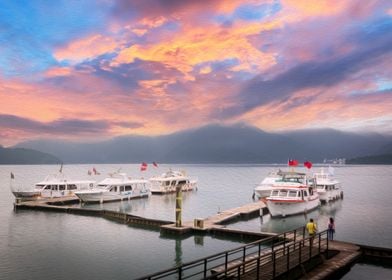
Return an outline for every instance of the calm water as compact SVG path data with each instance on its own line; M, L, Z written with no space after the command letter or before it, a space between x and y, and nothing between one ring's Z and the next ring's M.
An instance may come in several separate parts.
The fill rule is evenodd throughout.
M159 232L127 226L100 218L38 211L13 211L13 197L9 189L11 171L15 174L14 184L27 187L42 179L48 174L57 172L58 166L0 166L0 279L130 279L171 267L171 266L239 246L239 240L219 239L206 236L190 236L177 239L160 236ZM232 223L228 227L259 231L280 232L302 226L309 217L315 218L321 229L326 227L328 217L333 216L336 221L336 238L344 241L392 248L392 225L390 221L392 189L392 166L343 166L334 168L337 178L342 182L345 194L344 200L324 205L320 209L308 214L280 219L260 218ZM252 202L253 188L271 171L275 170L279 166L245 165L163 165L143 173L139 173L139 165L95 165L95 168L103 175L93 177L98 180L103 179L107 173L121 169L130 175L147 177L161 173L170 167L174 169L185 169L190 175L198 178L199 186L198 191L184 194L183 203L183 220L207 217L220 211ZM136 200L98 205L80 206L85 207L113 209L147 217L174 221L175 195L165 195ZM69 177L77 179L92 179L86 173L93 165L65 165L63 170Z

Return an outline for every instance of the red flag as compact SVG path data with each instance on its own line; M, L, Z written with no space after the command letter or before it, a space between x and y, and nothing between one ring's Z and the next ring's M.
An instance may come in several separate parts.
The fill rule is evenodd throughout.
M140 171L146 171L147 169L147 163L144 162L141 164Z
M158 167L158 164L155 162L152 163L154 167Z
M309 161L305 161L304 164L305 167L309 169L312 167L312 163Z
M290 166L298 166L298 161L297 160L289 159L288 164Z

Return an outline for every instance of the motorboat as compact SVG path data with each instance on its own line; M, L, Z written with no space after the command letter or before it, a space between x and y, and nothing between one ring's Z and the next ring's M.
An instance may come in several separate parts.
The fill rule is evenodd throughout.
M273 171L268 174L254 189L254 195L259 199L264 198L270 195L272 189L276 181L281 179L282 177L282 172L280 169L277 171Z
M341 185L341 184L334 176L333 168L331 167L330 166L328 172L325 172L323 167L320 172L316 173L314 173L314 177L318 194L319 194L320 200L322 202L327 202L343 198L343 191Z
M83 190L87 190L93 188L95 181L87 180L74 180L67 178L65 174L61 172L47 176L43 181L36 183L32 189L28 190L16 187L11 184L11 190L16 198L27 199L44 198L48 198L69 196L73 196L75 191Z
M171 169L164 173L159 176L151 177L149 180L151 184L151 194L161 194L177 192L176 191L177 186L181 187L181 191L191 191L197 188L197 180L191 179L187 176L185 171L177 171Z
M281 172L282 178L276 181L274 184L270 194L265 200L270 213L272 217L287 216L306 213L320 206L320 201L319 196L315 188L314 179L303 173L290 171L288 172Z
M112 201L125 200L144 197L148 197L151 193L149 188L150 184L148 180L144 179L137 179L128 177L126 173L113 173L107 178L97 184L97 186L90 190L77 191L75 194L82 202L100 202L100 203Z

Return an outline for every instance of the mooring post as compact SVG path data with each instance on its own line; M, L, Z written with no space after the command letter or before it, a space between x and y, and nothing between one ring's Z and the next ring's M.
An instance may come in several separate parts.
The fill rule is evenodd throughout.
M176 227L181 227L182 225L182 184L178 184L176 187L176 211Z

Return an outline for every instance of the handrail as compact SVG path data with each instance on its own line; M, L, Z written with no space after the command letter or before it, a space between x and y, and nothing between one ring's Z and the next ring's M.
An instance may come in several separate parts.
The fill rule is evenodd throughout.
M171 268L155 273L139 278L137 279L162 279L166 277L178 275L178 279L186 279L200 275L198 279L211 277L211 270L216 269L221 266L225 267L222 273L226 273L229 269L231 270L233 266L228 267L228 264L238 260L242 263L246 263L245 257L257 253L259 257L264 253L269 251L273 252L282 246L286 250L286 244L293 241L286 238L290 235L293 235L294 244L297 244L305 239L305 227L299 227L299 228L292 230L270 237L259 240L228 250L199 259ZM262 249L261 244L270 243L270 246ZM300 241L296 242L298 234L303 238ZM199 266L201 267L198 271L193 271ZM222 260L217 266L216 263L220 260ZM188 276L183 272L189 272ZM322 232L317 235L323 234Z
M230 276L239 276L245 273L241 273L241 271L245 271L246 267L249 266L254 262L257 266L251 269L255 270L255 268L258 275L260 271L261 259L268 259L272 256L273 266L273 277L278 277L281 273L278 276L275 269L276 257L279 253L283 256L286 256L287 260L286 265L286 270L282 273L289 271L291 266L290 263L290 247L293 253L295 249L299 250L298 265L308 260L316 255L312 255L312 248L316 248L319 255L321 252L321 243L322 239L321 236L325 235L326 247L326 251L328 248L327 229L315 235L314 239L318 239L317 246L310 246L308 253L308 258L304 260L302 258L301 249L307 246L304 244L309 244L311 237L306 238L287 245L287 247L281 247L272 251L268 254L264 255L259 255L257 258L245 260L245 261L231 266L230 271L238 273L230 273ZM224 273L226 275L228 271L216 273L206 278L207 279L214 279L220 276Z

